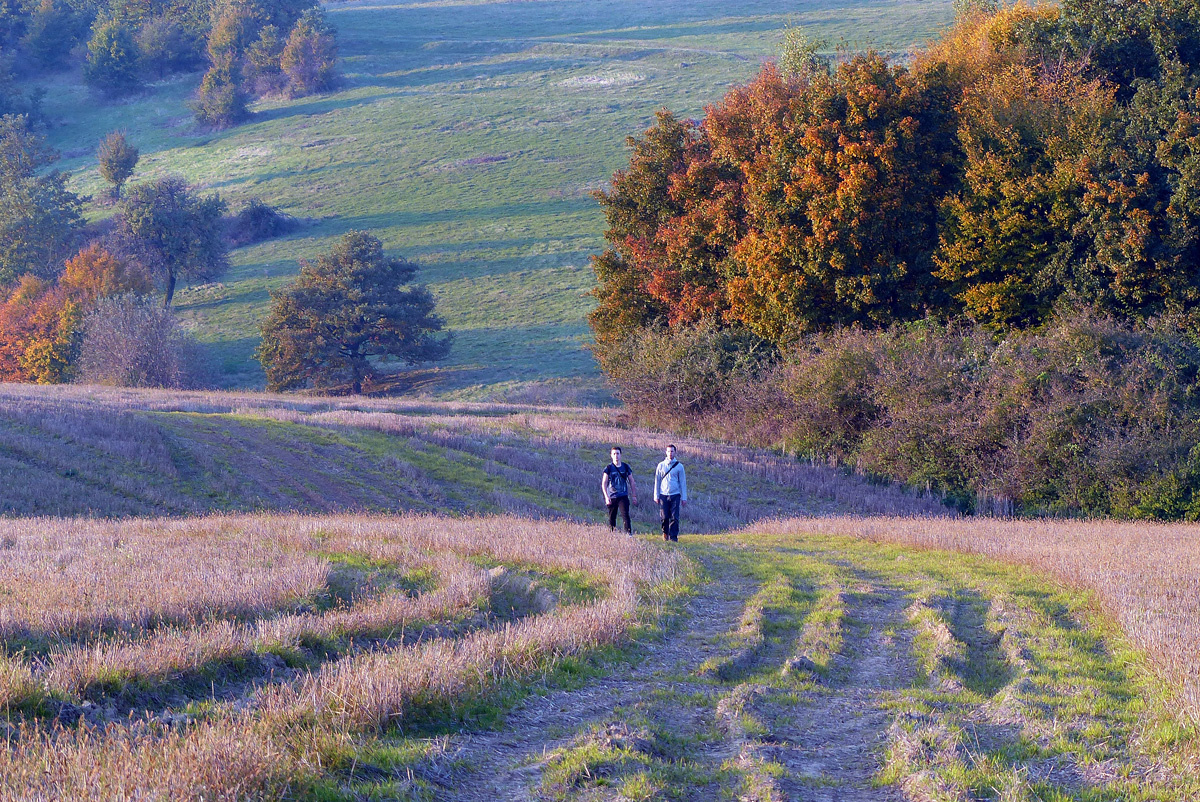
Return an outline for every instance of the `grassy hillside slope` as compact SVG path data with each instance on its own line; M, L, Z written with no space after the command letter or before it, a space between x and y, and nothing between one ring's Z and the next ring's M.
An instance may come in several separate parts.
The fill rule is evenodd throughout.
M600 515L599 478L610 444L619 443L647 492L664 438L651 432L618 428L616 416L532 407L345 401L250 394L125 391L0 385L0 514L138 516L250 510L492 512L597 520ZM688 468L693 498L686 517L688 530L714 532L770 517L829 513L924 514L945 512L935 503L786 458L698 441L676 439ZM657 523L646 495L635 513L639 531L648 532Z
M298 259L315 255L349 228L369 229L397 252L420 261L457 340L455 352L442 368L416 376L410 389L449 397L584 402L606 398L595 364L585 349L592 275L586 258L602 246L603 217L591 196L626 159L624 137L645 130L659 107L694 115L776 53L784 26L801 23L818 36L897 51L922 41L950 19L950 0L757 0L732 7L718 0L643 3L636 0L400 3L365 0L329 6L338 30L346 80L341 90L325 96L260 102L249 123L218 134L196 130L185 105L200 76L172 79L124 103L101 103L88 96L75 71L47 82L47 110L57 123L52 135L80 189L94 194L102 187L93 157L97 141L108 131L123 128L144 154L135 180L176 172L237 202L256 195L309 222L292 237L235 251L233 270L219 283L185 289L177 300L215 359L222 387L261 387L263 374L252 356L268 292L294 277Z

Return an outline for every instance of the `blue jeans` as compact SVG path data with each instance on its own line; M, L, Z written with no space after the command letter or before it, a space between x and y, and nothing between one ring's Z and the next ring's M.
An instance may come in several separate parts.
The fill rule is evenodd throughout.
M660 515L664 540L677 541L679 532L679 520L681 508L681 494L660 496Z

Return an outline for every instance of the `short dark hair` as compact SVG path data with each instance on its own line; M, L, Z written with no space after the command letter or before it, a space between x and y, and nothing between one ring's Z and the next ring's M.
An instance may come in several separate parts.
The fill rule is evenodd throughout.
M674 443L670 444L666 447L669 448L676 449L676 447Z
M621 452L622 450L620 446L615 445L610 448L610 452L615 451Z

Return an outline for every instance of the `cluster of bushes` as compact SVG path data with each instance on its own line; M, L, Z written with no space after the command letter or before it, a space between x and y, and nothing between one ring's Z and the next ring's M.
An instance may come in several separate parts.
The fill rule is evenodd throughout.
M778 448L934 493L965 512L1057 514L1200 520L1200 345L1171 319L1139 323L1120 322L1109 314L1078 310L1055 315L1044 327L1001 335L978 324L923 320L871 331L856 326L807 336L779 353L760 341L758 351L747 351L744 339L708 324L642 333L612 373L621 394L637 415L661 425L690 427L724 439Z
M72 259L55 282L24 275L0 308L0 380L58 383L74 380L123 386L181 387L197 383L203 370L194 348L171 309L154 296L154 284L140 267L114 255L99 244L90 245Z
M759 430L758 438L943 493L961 506L1176 517L1197 514L1190 501L1195 474L1191 339L1200 329L1200 9L1195 0L1064 0L1057 6L964 1L955 27L904 66L870 53L826 59L802 36L789 36L783 58L692 122L664 112L644 135L630 140L631 161L598 196L608 218L607 249L592 261L599 281L593 323L597 357L634 409L738 432Z
M335 35L323 12L309 0L277 0L270 4L230 0L217 4L207 45L209 66L191 107L201 123L215 127L226 127L248 117L247 102L249 97L284 92L293 97L325 91L335 84L337 49Z
M227 248L285 233L296 221L255 199L231 218L225 218L226 203L217 195L202 196L177 176L138 183L126 192L110 225L88 229L82 219L83 200L66 188L67 176L51 168L56 157L27 116L0 116L0 380L54 383L74 379L173 386L195 380L191 350L170 308L178 281L217 279L228 266ZM113 185L112 197L118 200L137 163L138 151L118 132L102 140L98 153L102 173Z
M314 0L138 0L16 0L0 4L0 114L37 115L40 97L22 90L18 78L82 62L83 76L90 86L108 96L120 96L137 90L146 83L174 74L209 67L193 104L200 123L221 127L245 119L247 98L285 91L294 96L326 90L335 81L336 45L332 29Z

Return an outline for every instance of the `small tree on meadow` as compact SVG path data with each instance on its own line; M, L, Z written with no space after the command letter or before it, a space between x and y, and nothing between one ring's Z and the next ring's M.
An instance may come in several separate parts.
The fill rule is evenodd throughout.
M132 30L125 24L116 20L97 21L88 45L88 56L83 72L85 80L91 87L111 96L125 94L138 88L140 84L138 48Z
M287 78L282 71L280 63L285 42L278 28L273 25L266 25L261 30L258 37L247 49L243 71L246 82L254 94L261 95L281 91L287 83Z
M228 127L248 118L247 98L231 60L225 59L221 63L213 65L204 76L191 106L198 122L206 126L219 129Z
M217 278L228 268L227 249L222 218L226 205L219 196L200 197L180 177L168 177L134 186L125 201L118 220L119 232L137 243L148 259L149 265L165 287L164 306L170 306L179 278L210 280Z
M103 178L113 185L112 194L113 198L119 198L123 184L131 176L139 158L139 151L130 144L122 132L113 131L102 140L98 151L99 169Z
M280 59L280 66L288 78L289 93L294 97L325 91L333 85L336 77L337 47L333 28L329 24L323 12L318 9L310 9L298 20L290 33Z
M272 294L272 308L262 328L263 340L258 352L272 390L308 387L328 387L349 382L352 393L361 393L363 380L375 376L372 358L398 359L410 364L444 358L450 350L450 335L440 335L445 325L435 311L435 301L425 286L408 286L418 269L413 263L384 255L380 240L368 233L353 231L346 234L329 253L303 264L299 279L283 291Z

